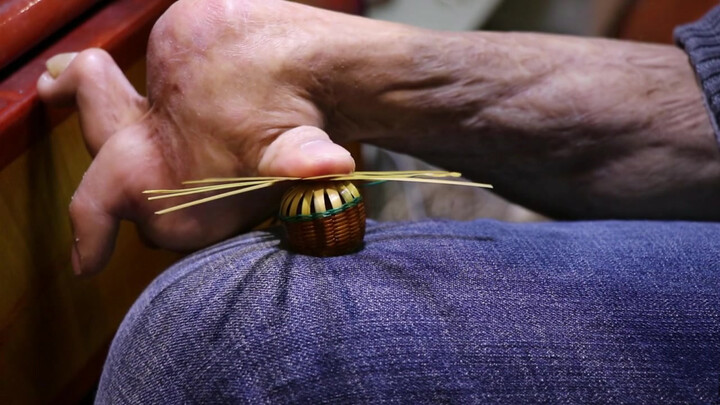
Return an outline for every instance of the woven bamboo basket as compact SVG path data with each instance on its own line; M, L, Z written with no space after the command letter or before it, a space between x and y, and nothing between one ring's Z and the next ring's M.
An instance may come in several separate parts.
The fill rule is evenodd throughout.
M158 210L155 214L162 215L197 205L270 187L282 182L292 182L298 184L286 192L282 199L279 217L285 226L288 247L300 253L318 256L333 256L354 252L362 246L365 230L366 215L363 200L357 189L349 180L366 182L377 184L388 181L395 181L432 184L441 184L487 188L492 188L491 184L477 183L447 179L460 177L461 173L442 171L363 171L346 174L331 174L305 178L291 177L220 177L183 181L184 188L176 189L155 189L142 191L150 195L147 200L157 200L199 194L216 193L211 195Z
M361 247L365 233L366 215L363 200L357 188L350 181L326 181L322 182L307 182L294 186L285 193L281 201L279 217L285 227L289 247L298 253L316 256L335 256L354 252Z

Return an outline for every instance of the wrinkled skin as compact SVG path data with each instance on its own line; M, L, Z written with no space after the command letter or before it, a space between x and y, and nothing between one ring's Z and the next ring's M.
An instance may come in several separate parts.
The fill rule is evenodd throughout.
M205 246L251 226L275 209L280 190L265 190L160 216L152 213L180 201L146 201L142 190L180 187L183 180L220 176L306 176L353 171L352 156L334 142L361 141L407 153L446 169L460 171L476 180L493 184L500 195L550 215L565 218L628 218L720 220L720 152L695 77L684 52L675 47L611 40L525 33L455 32L431 31L325 11L285 1L261 0L180 0L157 23L150 38L148 54L148 99L138 96L106 52L88 49L72 59L65 54L51 59L37 86L42 99L52 104L77 103L84 135L94 160L71 202L70 213L76 237L73 256L74 269L82 274L99 270L110 257L119 219L132 219L149 242L166 249L189 250Z
M314 76L290 71L305 66L287 62L291 50L295 59L304 38L291 20L281 25L278 20L291 17L301 19L317 10L271 1L206 1L184 0L173 5L156 24L148 43L148 99L137 94L107 53L97 49L83 51L71 60L66 55L53 62L63 71L56 79L46 72L39 80L38 88L41 99L54 104L78 103L83 131L88 148L95 158L71 202L70 213L76 240L73 253L73 267L78 274L100 270L110 257L120 218L134 220L149 242L162 247L178 250L190 250L210 244L260 221L275 208L277 190L223 200L160 216L152 213L180 200L147 202L142 190L179 187L184 180L221 176L304 176L352 172L355 163L347 151L332 142L322 129L323 117L307 92L313 83L297 82L297 78L311 80ZM273 19L277 23L267 26L264 19Z

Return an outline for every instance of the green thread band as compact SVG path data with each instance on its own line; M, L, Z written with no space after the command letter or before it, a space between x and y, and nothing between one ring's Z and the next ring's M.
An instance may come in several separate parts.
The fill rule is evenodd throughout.
M339 213L356 206L362 201L362 196L359 196L351 201L344 204L337 208L330 209L324 212L319 213L315 213L307 215L301 215L287 216L279 215L279 217L282 221L289 222L302 222L314 220L328 217Z

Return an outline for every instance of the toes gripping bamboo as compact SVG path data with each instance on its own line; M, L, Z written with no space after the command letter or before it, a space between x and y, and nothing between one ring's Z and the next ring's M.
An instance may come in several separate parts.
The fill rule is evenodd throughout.
M287 245L296 252L318 256L333 256L354 252L362 247L365 230L366 215L363 200L357 189L349 180L374 184L390 181L466 186L485 188L493 188L488 184L452 180L459 177L461 173L441 171L398 171L384 172L363 171L346 174L334 174L307 178L277 177L210 178L182 182L187 187L179 189L165 189L145 190L144 194L150 194L147 200L159 200L200 194L219 193L158 210L156 214L166 214L197 205L266 188L282 182L292 182L296 185L286 192L281 202L279 216L285 227L287 235Z

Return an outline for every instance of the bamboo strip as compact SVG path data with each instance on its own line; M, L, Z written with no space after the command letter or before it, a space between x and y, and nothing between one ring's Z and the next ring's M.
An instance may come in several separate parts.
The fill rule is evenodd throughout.
M271 186L277 182L269 182L249 187L242 189L224 193L209 197L198 200L193 201L175 206L162 210L155 212L155 214L161 215L182 209L208 202L236 195L247 192L252 191Z
M282 181L316 181L320 180L335 181L362 181L377 182L392 181L437 184L484 188L494 188L490 184L440 179L450 177L456 178L461 176L459 172L437 171L360 171L350 174L334 174L304 178L290 177L258 177L236 178L214 178L186 181L182 184L197 184L222 183L174 190L162 189L144 191L145 194L159 194L147 198L150 200L163 199L235 188L239 189L204 198L175 206L156 212L156 214L163 214L211 201L267 187ZM324 201L317 200L317 205L324 205Z
M152 200L176 197L181 196L216 191L225 189L246 187L267 183L267 181L256 181L252 182L236 183L222 185L217 185L211 186L190 188L186 189L166 190L147 190L142 193L146 194L162 194L148 197L148 200Z
M294 180L300 180L303 178L293 177L229 177L227 178L209 178L197 180L188 180L181 183L184 184L191 184L214 183L234 182L239 181L251 181L260 180L271 181Z
M367 177L351 177L340 177L332 179L338 181L343 180L366 181L389 181L412 182L420 183L439 184L453 185L483 188L494 188L490 184L448 180L431 179L423 178L397 177L373 177L375 176Z

